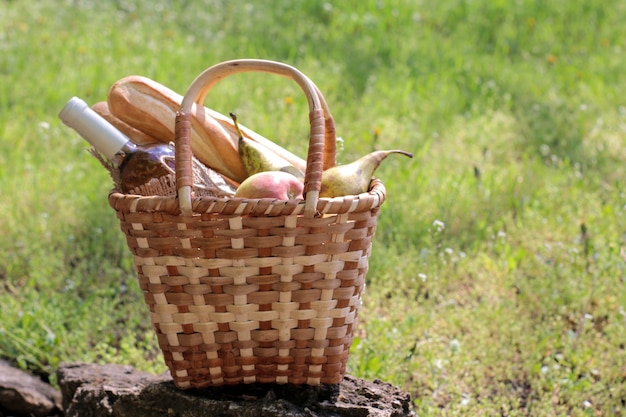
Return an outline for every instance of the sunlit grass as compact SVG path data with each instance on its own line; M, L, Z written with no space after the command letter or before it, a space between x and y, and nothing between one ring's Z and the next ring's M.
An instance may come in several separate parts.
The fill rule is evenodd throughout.
M133 0L108 2L72 1L2 2L0 44L0 306L0 356L51 379L61 361L120 362L158 373L164 369L119 225L106 200L111 180L85 149L84 143L58 122L57 112L73 94L92 102L103 100L111 83L129 74L146 75L182 93L201 70L221 60L243 57L274 59L295 65L313 79L326 96L343 142L337 160L345 163L377 147L407 149L415 158L389 158L377 172L389 192L377 229L362 311L348 370L359 377L385 379L412 393L418 415L533 415L622 415L626 406L626 347L622 339L626 318L626 298L624 265L626 128L623 21L626 16L626 3L618 1L421 1L275 2L270 5L236 0L187 2ZM243 123L303 156L306 151L307 105L296 85L280 77L243 74L219 83L208 96L206 105L226 114L234 110Z

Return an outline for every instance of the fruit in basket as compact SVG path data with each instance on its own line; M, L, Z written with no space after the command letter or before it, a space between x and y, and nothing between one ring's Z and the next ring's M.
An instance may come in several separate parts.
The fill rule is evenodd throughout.
M268 151L257 143L244 137L240 137L239 142L239 151L242 162L248 176L265 171L280 171L289 173L298 178L303 178L304 174L284 159L279 156Z
M269 150L262 145L254 141L243 136L239 127L235 113L229 113L232 119L237 133L239 137L238 142L238 151L247 176L250 176L260 172L269 171L280 171L287 172L303 180L304 174L285 159Z
M348 195L355 195L368 191L371 179L375 171L383 160L387 158L390 154L397 153L413 158L412 154L402 150L379 150L366 155L351 163L343 165L338 165L325 170L322 174L320 197L336 197Z
M265 171L254 174L243 181L237 189L235 197L239 197L255 199L266 198L272 198L282 200L299 199L303 198L303 182L290 173L279 171Z

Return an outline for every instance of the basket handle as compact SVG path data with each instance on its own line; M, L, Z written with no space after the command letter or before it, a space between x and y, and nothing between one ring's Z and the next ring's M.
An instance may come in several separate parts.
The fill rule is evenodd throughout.
M176 158L176 177L180 209L183 215L192 215L191 192L193 184L191 140L191 115L194 104L203 105L207 94L214 85L225 77L238 73L256 71L280 75L294 80L304 92L308 101L310 130L306 169L304 180L305 216L310 217L315 216L321 183L321 178L323 170L335 165L336 151L336 142L334 121L328 109L327 104L318 88L308 77L292 66L273 61L254 59L239 59L219 63L203 71L191 84L183 98L181 105L176 117L175 134Z

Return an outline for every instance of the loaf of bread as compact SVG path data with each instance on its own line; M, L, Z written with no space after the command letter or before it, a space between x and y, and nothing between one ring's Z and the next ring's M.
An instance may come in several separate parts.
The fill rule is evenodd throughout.
M134 75L119 79L110 89L107 100L111 114L133 127L166 144L175 140L175 121L176 113L179 109L182 97L170 89L148 78ZM193 110L191 140L192 151L198 159L211 168L239 183L245 179L245 170L239 158L237 144L225 130L211 117L207 117L202 107L200 113L195 106Z
M107 101L102 101L96 103L91 106L93 110L127 136L134 144L142 145L160 142L162 142L138 129L124 122L112 114L109 109Z
M162 84L143 76L131 75L118 80L111 88L107 98L108 108L111 114L122 122L160 142L167 143L174 140L175 116L180 107L183 97ZM191 144L193 154L207 166L237 182L244 181L246 173L240 158L238 148L238 135L233 122L225 116L203 106L194 106L192 110L192 121ZM244 126L239 125L242 135L261 144L270 152L276 153L304 172L306 165L306 161Z

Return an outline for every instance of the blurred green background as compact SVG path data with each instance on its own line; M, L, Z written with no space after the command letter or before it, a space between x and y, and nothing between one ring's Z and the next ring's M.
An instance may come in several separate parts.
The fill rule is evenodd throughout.
M100 164L85 151L86 143L58 121L57 113L74 94L91 103L104 100L113 82L131 73L147 76L182 94L199 72L219 61L236 58L275 59L295 66L315 81L328 101L342 142L337 161L346 163L375 148L401 148L415 153L414 159L389 158L377 172L389 191L376 234L361 319L349 363L349 373L368 379L381 378L411 393L418 415L477 416L619 416L626 410L624 239L626 106L625 41L626 2L615 0L518 0L268 1L35 1L0 0L0 335L0 356L55 383L55 370L62 361L116 362L155 372L164 370L122 233L106 198L112 183ZM223 81L212 90L205 105L223 113L236 112L242 123L296 153L305 155L308 124L306 102L295 85L279 77L246 73Z

